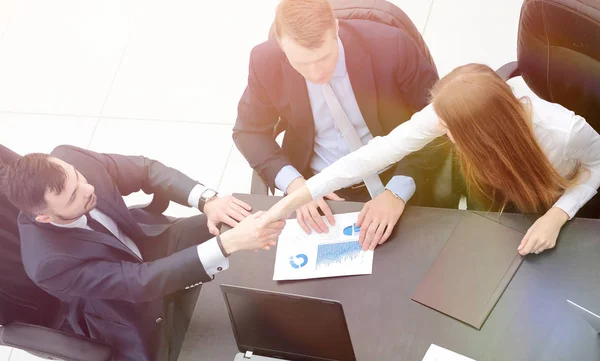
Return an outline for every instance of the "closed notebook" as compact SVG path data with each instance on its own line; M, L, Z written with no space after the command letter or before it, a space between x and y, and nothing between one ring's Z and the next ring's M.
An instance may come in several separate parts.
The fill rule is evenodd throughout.
M476 328L480 329L523 261L523 257L516 251L524 234L474 213L468 212L463 216L412 297L413 300L459 320Z

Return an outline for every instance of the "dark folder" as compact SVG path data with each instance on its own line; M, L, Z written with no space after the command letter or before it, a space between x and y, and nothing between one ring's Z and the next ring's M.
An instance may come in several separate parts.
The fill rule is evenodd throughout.
M466 323L476 328L480 329L524 259L516 252L524 234L475 213L467 212L461 219L423 280L412 297L413 300Z

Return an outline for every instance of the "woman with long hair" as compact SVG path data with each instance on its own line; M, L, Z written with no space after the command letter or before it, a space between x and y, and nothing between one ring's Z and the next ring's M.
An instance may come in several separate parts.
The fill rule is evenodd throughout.
M561 227L570 219L595 195L600 183L600 136L584 119L560 105L515 94L507 84L489 67L479 64L469 64L456 69L440 80L431 91L431 104L386 136L373 139L369 144L339 160L306 182L306 186L290 194L269 210L264 217L269 220L286 218L298 207L313 199L317 199L338 189L348 186L420 149L437 137L447 134L457 150L470 201L475 200L489 209L515 209L524 213L533 213L541 215L528 231L518 248L520 254L537 253L554 247ZM367 232L363 242L363 249L373 249L389 237L394 227L383 223L376 224L359 216L360 232Z

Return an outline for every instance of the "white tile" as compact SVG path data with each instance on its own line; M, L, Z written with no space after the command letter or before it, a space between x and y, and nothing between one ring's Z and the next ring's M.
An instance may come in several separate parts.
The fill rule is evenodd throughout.
M45 359L38 357L19 349L14 349L11 356L9 360L12 361L40 361L45 360Z
M90 149L95 151L131 155L143 155L149 158L157 160L168 166L179 170L192 178L210 187L217 188L226 165L233 144L231 125L214 125L186 122L110 119L101 119L91 143ZM174 216L186 216L197 214L197 210L172 204L167 213ZM136 194L127 198L128 205L147 203L150 198L142 194Z
M427 20L433 0L391 0L390 2L396 5L406 13L415 25L420 32L423 33Z
M0 361L9 361L9 358L13 349L9 347L4 346L0 346Z
M103 113L104 116L146 119L169 119L216 123L234 123L237 113L237 104L247 83L249 55L254 46L267 39L268 30L273 19L276 0L249 1L245 0L219 1L200 1L192 0L170 1L155 1L147 1L137 20L129 45Z
M236 193L250 193L251 185L251 180L253 171L244 157L235 145L232 148L221 182L218 189L220 194L225 195Z
M61 0L54 1L38 0L20 0L16 5L10 24L6 29L0 43L0 110L19 112L62 114L73 114L95 116L99 115L107 95L127 42L133 10L129 5L129 1L113 0L97 1Z
M518 22L522 0L487 1L475 0L435 0L431 12L427 27L425 31L425 39L431 51L441 77L446 74L457 66L473 62L484 63L495 69L508 62L516 60Z
M12 19L15 9L15 5L18 0L0 0L0 43L5 30L10 23Z
M92 134L97 122L96 118L60 116L20 114L4 113L0 113L0 144L5 146L20 154L25 154L33 152L41 152L48 153L55 147L62 144L68 144L86 148L91 140Z

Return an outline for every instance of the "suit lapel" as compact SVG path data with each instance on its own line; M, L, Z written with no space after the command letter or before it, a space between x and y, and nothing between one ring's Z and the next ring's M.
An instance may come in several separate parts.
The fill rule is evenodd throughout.
M118 227L131 238L135 239L143 235L143 232L124 203L121 195L117 193L118 198L116 202L107 200L113 198L109 196L106 199L104 194L96 191L97 199L97 208L117 223Z
M124 252L138 260L141 259L132 251L115 237L111 237L103 233L91 231L86 229L76 228L66 228L60 227L50 224L36 222L33 218L26 216L32 224L40 228L56 233L63 234L67 237L73 238L78 241L92 242L112 247ZM104 212L100 207L97 208ZM62 238L61 241L65 241Z
M314 138L314 120L311 107L305 80L289 63L283 53L282 70L283 78L285 89L283 96L283 104L289 103L294 119L298 120L292 124L287 125L292 126L307 145L312 150Z
M355 36L344 26L344 22L340 21L339 35L343 45L345 53L347 70L355 97L365 121L371 133L374 137L384 135L382 127L378 117L377 90L370 56L364 51Z

